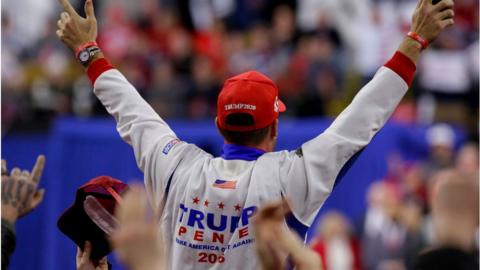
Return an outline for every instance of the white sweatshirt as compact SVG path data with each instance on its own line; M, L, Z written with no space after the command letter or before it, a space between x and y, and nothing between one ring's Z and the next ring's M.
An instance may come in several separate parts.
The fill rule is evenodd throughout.
M214 157L194 145L180 140L163 119L157 114L118 70L112 68L104 58L91 64L88 73L94 85L94 92L116 121L119 134L133 148L138 166L143 171L147 192L153 205L165 204L159 225L164 238L167 255L167 269L259 269L254 245L254 237L250 219L257 209L267 202L277 201L284 197L288 197L294 220L306 226L310 226L322 205L332 191L337 175L347 161L367 144L385 123L407 90L416 66L402 54L396 53L385 67L381 67L371 81L361 89L352 102L337 118L327 130L313 139L306 142L298 150L264 153L257 149L232 145L225 145L222 157Z

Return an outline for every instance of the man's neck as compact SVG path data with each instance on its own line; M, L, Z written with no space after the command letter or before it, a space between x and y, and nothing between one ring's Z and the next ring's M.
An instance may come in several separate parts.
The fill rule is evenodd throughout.
M437 243L442 246L456 247L463 250L468 252L471 251L474 246L475 232L475 228L466 224L462 224L457 222L456 224L446 224L437 227Z

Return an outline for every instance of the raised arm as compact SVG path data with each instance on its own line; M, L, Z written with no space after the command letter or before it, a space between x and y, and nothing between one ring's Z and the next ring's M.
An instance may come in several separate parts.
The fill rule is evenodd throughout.
M158 144L166 144L176 139L176 135L141 96L137 91L118 70L114 69L112 65L106 59L95 41L97 37L97 25L92 0L85 0L85 10L86 18L80 17L67 0L59 0L64 9L58 22L57 36L74 52L77 59L85 68L94 88L94 92L110 114L114 117L117 123L117 129L123 139L133 147L138 166L145 171L149 156Z
M438 36L441 31L453 23L453 0L444 0L433 6L429 0L419 0L412 19L411 31L400 45L397 52L384 66L379 69L373 79L359 91L352 102L336 119L326 131L310 141L302 145L301 149L291 153L285 157L281 174L285 176L282 182L283 189L290 201L294 215L301 221L307 225L311 223L319 209L332 190L339 172L348 160L356 153L366 146L387 121L406 92L413 79L417 61L423 49ZM303 180L299 182L299 176L303 176Z

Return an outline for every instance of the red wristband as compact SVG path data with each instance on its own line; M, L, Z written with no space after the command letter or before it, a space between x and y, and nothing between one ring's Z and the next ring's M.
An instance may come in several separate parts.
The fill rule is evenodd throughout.
M95 41L91 41L89 42L88 42L82 45L77 48L76 47L75 53L75 55L78 59L78 54L83 50L86 48L94 46L98 47L98 45Z
M88 66L87 70L87 74L89 78L93 85L94 85L96 80L102 73L106 71L114 68L108 61L106 58L99 58L94 61Z
M384 66L390 69L399 75L406 83L409 87L412 83L415 71L416 71L416 67L415 63L402 53L398 51L393 55L393 56Z
M420 43L422 47L422 50L426 49L428 47L429 43L428 41L424 39L416 33L414 32L408 32L407 35L409 37Z

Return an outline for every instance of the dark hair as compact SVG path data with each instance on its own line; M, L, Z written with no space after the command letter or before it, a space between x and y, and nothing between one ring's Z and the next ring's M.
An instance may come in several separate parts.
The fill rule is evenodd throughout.
M230 131L220 128L219 130L223 137L230 143L247 146L250 145L256 145L260 143L268 136L271 125L267 125L269 126L263 128L250 131ZM227 116L225 121L227 125L234 126L249 126L254 125L254 121L253 117L249 114L245 113L235 113Z

